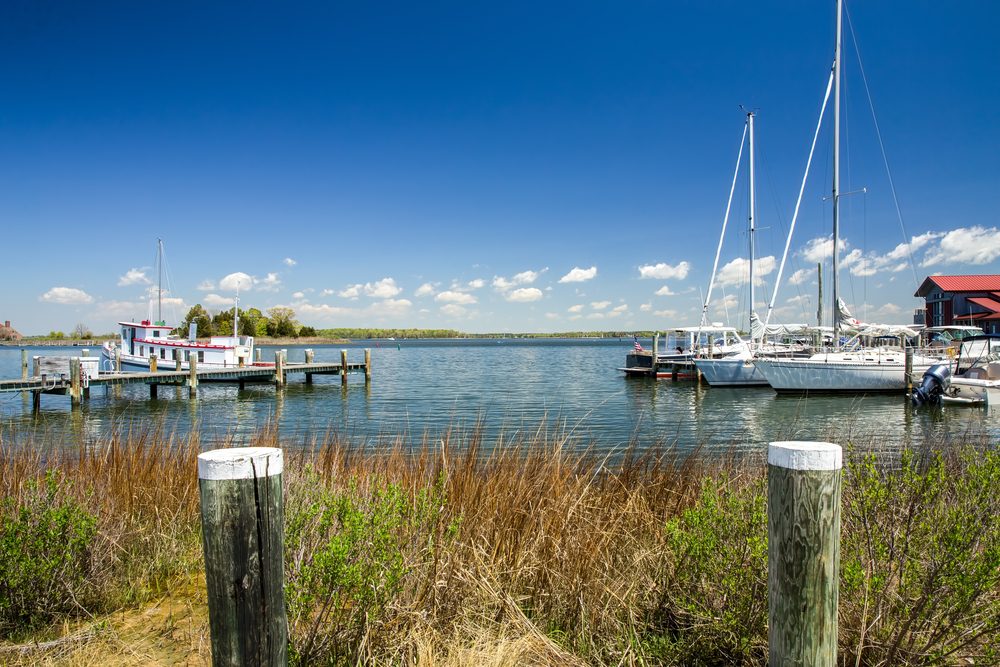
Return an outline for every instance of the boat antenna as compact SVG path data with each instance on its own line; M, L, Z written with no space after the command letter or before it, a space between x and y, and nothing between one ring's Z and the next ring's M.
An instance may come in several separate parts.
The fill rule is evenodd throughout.
M842 0L837 0L836 39L834 65L834 142L832 195L833 209L832 299L834 347L839 348L840 329L839 306L839 276L838 272L839 260L839 224L840 154L840 99L841 77L842 8Z
M755 305L754 273L755 241L755 176L754 153L754 112L747 110L747 123L749 130L749 157L748 161L749 167L749 200L748 204L749 210L748 216L749 222L749 301L750 319L753 320ZM751 346L753 343L753 333L751 327Z
M239 281L237 281L235 302L234 315L234 323L233 334L234 338L238 337L238 325L239 303Z
M158 250L158 259L157 263L158 269L158 299L157 322L163 322L162 313L162 292L163 250L162 238L157 238Z

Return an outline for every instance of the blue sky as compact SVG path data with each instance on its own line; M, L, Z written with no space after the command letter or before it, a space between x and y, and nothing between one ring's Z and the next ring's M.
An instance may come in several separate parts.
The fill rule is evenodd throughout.
M770 295L780 256L832 58L834 2L363 3L4 3L0 10L0 249L0 315L26 334L72 328L78 321L108 331L119 317L144 316L156 237L164 238L171 278L168 313L180 318L193 303L224 308L243 273L243 304L293 306L301 322L318 326L410 326L482 331L632 330L697 323L713 260L744 119L739 104L757 110L759 255L764 274L756 308ZM843 190L869 190L843 199L843 296L861 319L909 322L916 283L929 273L999 273L1000 65L995 40L1000 4L985 1L956 3L884 0L849 5L906 229L898 222L849 33L845 45ZM816 260L829 262L831 132L823 129L777 305L782 322L814 321ZM721 262L726 267L711 319L739 324L749 298L739 259L747 257L745 184L741 178Z

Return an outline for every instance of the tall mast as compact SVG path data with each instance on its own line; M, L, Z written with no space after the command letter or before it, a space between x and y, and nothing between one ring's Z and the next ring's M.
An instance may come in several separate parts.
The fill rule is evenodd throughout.
M837 0L836 38L834 68L835 89L834 110L834 146L833 169L832 197L833 205L833 222L832 299L834 346L839 347L840 328L839 313L839 224L840 138L840 108L842 20L842 0Z
M157 258L158 272L158 309L157 322L163 322L162 313L162 267L163 261L162 254L163 250L162 243L162 239L158 238L157 240L158 244L158 254Z
M755 249L755 181L754 138L754 112L747 112L749 134L749 261L749 275L750 313L752 318L755 308L754 267ZM751 330L751 343L754 336Z

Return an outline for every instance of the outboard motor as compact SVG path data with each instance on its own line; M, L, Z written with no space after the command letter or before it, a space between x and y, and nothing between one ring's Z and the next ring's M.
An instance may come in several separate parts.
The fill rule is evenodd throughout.
M939 404L941 396L950 385L951 372L949 364L937 364L932 366L924 373L920 386L914 390L911 396L912 405L919 406L927 403L932 404Z

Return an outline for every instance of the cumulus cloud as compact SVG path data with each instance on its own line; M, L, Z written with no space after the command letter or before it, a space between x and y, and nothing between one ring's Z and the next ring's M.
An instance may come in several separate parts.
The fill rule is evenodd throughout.
M421 297L433 295L435 287L432 283L428 282L421 285L414 291L414 296Z
M337 293L341 298L355 299L359 298L361 292L364 286L361 284L354 284Z
M559 279L558 283L572 283L589 281L597 275L597 266L593 266L587 269L575 267Z
M537 301L543 298L543 294L541 290L532 287L530 288L522 288L516 289L507 294L505 297L508 301L521 303Z
M672 296L677 294L671 290L669 286L665 285L658 290L653 295L660 296Z
M366 310L369 314L379 317L405 314L411 308L412 302L406 299L395 299L389 298L374 303Z
M301 316L314 317L323 319L327 319L340 316L355 315L356 311L352 309L324 304L301 304L297 309L297 313Z
M977 225L970 227L956 229L943 234L938 241L937 247L929 249L920 266L924 267L936 264L953 263L965 263L977 265L989 263L1000 257L1000 230L994 227L988 229Z
M611 310L609 316L617 316L627 312L628 308L627 304L621 304Z
M292 294L293 299L301 299L305 297L305 293L301 291L297 291Z
M336 293L336 291L327 287L320 292L320 296L323 297L332 295Z
M663 318L674 318L677 314L677 310L667 309L656 311L653 314L658 317Z
M641 304L639 308L641 312L650 312L652 309L652 304L650 303L643 303L645 304Z
M788 280L791 285L799 285L809 279L812 274L812 270L806 269L800 269L791 274Z
M450 303L440 307L441 313L449 317L458 318L463 317L467 312L466 308L460 305L452 303Z
M281 285L281 281L278 274L274 272L269 272L264 279L258 280L255 278L255 283L258 290L266 292L277 292Z
M477 302L476 296L463 292L459 292L451 290L446 290L436 295L435 300L440 302L458 304L469 305Z
M675 279L682 280L686 278L690 270L690 263L686 261L681 261L678 265L672 266L665 263L659 263L651 265L645 265L639 267L640 278L648 278L664 280L669 279Z
M609 307L612 302L605 300L601 301L591 302L591 307L595 310L603 310Z
M501 276L496 276L493 278L492 285L497 291L503 293L513 289L521 285L528 285L534 283L541 274L548 269L544 269L540 271L527 270L516 274L509 279Z
M720 286L739 286L749 281L749 260L744 258L736 258L725 265L719 270L716 280ZM754 286L759 286L763 284L763 277L774 271L775 267L775 256L757 258L754 262Z
M202 291L213 291L216 289L216 285L212 280L206 279L201 282L196 288L197 290Z
M234 292L238 290L245 291L252 289L254 282L253 278L249 275L243 272L234 272L223 277L219 282L218 286L220 290Z
M60 286L52 288L39 297L39 301L67 305L80 305L92 303L94 298L81 289Z
M235 304L233 298L212 293L208 293L200 300L205 304L211 306L220 306L231 307Z
M580 313L584 309L584 305L582 304L575 304L577 305L570 306L567 310L571 313Z
M130 268L124 275L119 278L118 282L118 286L128 286L140 284L150 284L151 280L146 275L144 269L136 268Z
M479 289L485 286L485 280L481 278L477 278L469 281L468 286L469 289Z
M339 296L350 299L357 299L362 293L367 296L375 298L388 299L396 296L403 290L397 286L394 279L389 276L378 281L361 284L360 283L349 286L338 293Z
M811 263L819 263L832 257L833 251L833 244L832 235L829 236L819 237L809 240L799 252L805 259ZM841 251L846 248L846 241L842 238L838 240L838 245Z
M297 264L297 261L292 258L288 257L287 257L285 258L284 258L283 262L286 266L293 267Z

